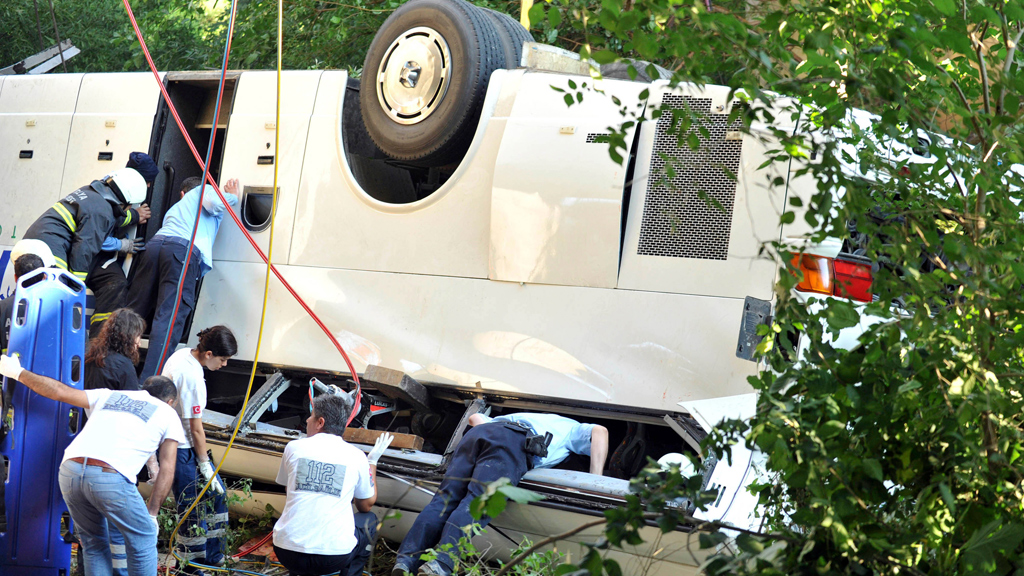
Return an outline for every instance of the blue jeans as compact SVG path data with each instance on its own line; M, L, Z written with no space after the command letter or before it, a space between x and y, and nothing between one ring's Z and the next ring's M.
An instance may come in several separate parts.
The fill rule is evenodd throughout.
M179 556L187 560L194 560L200 564L217 565L224 559L225 539L225 530L228 520L228 512L225 496L214 493L212 486L205 494L202 500L182 524L177 539ZM178 448L173 488L179 517L192 505L206 481L204 476L198 471L198 462L192 448Z
M195 304L195 291L200 274L202 257L198 248L193 247L183 285L179 308L172 327L171 321L177 301L175 297L179 280L188 251L188 240L179 238L156 235L146 244L146 250L137 255L138 259L127 295L127 305L150 323L149 343L145 362L139 378L140 383L157 372L170 331L170 345L165 355L170 356L181 339L185 323Z
M127 574L131 576L153 576L157 569L157 529L151 520L145 503L133 483L119 473L106 472L100 468L66 460L60 467L59 484L79 538L86 575L92 576L108 576L113 574L110 536L110 527L115 527L123 536L125 550Z
M525 447L526 433L514 431L501 422L490 422L475 427L467 432L457 447L444 479L434 497L418 516L398 550L398 564L415 574L422 553L429 549L451 545L450 552L439 551L437 559L450 573L454 565L454 554L458 554L457 541L466 534L464 529L476 522L483 528L491 519L486 516L474 521L470 513L470 502L485 491L487 484L504 477L516 486L528 469Z

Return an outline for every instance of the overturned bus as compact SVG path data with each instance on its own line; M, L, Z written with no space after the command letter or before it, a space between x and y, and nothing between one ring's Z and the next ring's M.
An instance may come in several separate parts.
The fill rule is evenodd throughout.
M624 501L630 478L649 461L673 453L699 454L699 441L722 418L752 414L757 325L768 320L778 263L759 254L763 241L806 233L801 224L779 225L787 195L809 194L814 185L789 173L760 169L771 141L770 125L741 130L727 87L683 85L613 73L594 80L587 64L533 40L509 17L472 6L455 15L412 1L378 32L359 80L344 71L290 71L283 74L280 124L275 123L275 73L260 71L231 72L227 77L220 120L213 122L219 74L169 71L161 79L200 151L216 136L210 170L216 181L238 178L245 185L236 211L249 234L266 251L274 218L274 263L351 355L363 382L362 410L352 425L354 432L387 430L409 436L380 460L380 509L402 510L401 518L385 520L383 534L398 540L424 505L473 412L550 411L608 427L612 441L606 476L590 475L584 462L570 459L555 469L530 471L521 484L546 496L541 502L510 506L481 537L489 553L505 558L526 536L534 540L571 528ZM0 76L0 172L7 178L0 196L0 269L6 269L0 296L12 293L9 250L38 215L68 192L123 165L131 151L147 151L162 169L149 198L154 218L135 233L151 238L185 178L201 174L150 73ZM303 433L311 378L350 389L352 377L332 345L279 283L272 280L257 377L247 410L240 411L257 343L265 266L236 225L225 222L214 247L215 267L202 281L182 345L193 344L199 327L227 324L239 338L239 353L224 370L208 374L208 441L219 459L236 424L242 429L222 469L227 476L253 478L254 507L283 504L283 488L274 484L283 446ZM626 572L696 573L700 558L686 525L664 536L652 525L645 545L615 553ZM731 463L705 461L706 481L722 495L707 516L750 527L755 499L741 488L750 480L752 455L740 446ZM706 130L697 149L679 145L671 114L651 115L656 108L700 110ZM607 135L624 121L622 109L640 111L640 121L626 130L622 163L610 159ZM586 81L591 90L569 107L563 97ZM574 535L573 542L593 542L600 528ZM277 202L273 202L274 165L279 169Z

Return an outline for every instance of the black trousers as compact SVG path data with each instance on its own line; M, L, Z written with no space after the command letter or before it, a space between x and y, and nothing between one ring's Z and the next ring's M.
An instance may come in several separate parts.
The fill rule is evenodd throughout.
M149 344L145 362L139 377L140 382L158 373L168 336L170 331L170 346L165 356L170 357L181 338L185 323L195 304L196 288L200 275L201 252L195 246L188 257L188 240L179 238L156 235L147 243L145 251L140 253L131 285L128 291L128 306L132 308L150 324ZM178 312L174 316L178 283L187 255L189 262L184 281ZM171 326L172 315L175 321Z
M360 576L372 553L372 543L377 531L377 517L371 512L354 514L357 543L350 553L343 555L321 555L298 552L274 546L274 550L278 559L285 567L291 576L324 576L338 574L342 576Z
M127 280L123 271L120 259L116 253L101 252L96 263L86 279L86 285L93 291L95 300L90 323L89 333L90 337L96 336L103 324L113 311L126 306Z

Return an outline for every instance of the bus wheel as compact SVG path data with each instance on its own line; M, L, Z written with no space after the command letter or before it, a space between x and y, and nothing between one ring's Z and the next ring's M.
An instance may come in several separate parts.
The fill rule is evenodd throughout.
M366 129L377 146L388 156L414 165L432 167L458 162L465 153L474 134L491 73L505 65L505 51L499 33L489 18L480 10L463 0L411 0L399 8L385 21L372 42L365 60L360 86L361 112Z

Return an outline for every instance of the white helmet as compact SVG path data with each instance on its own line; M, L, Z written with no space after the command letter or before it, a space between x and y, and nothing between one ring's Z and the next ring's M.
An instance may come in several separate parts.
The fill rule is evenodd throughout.
M147 185L145 180L139 172L131 168L121 168L107 175L103 180L115 193L124 204L137 204L145 201L147 190Z
M23 239L18 241L12 249L10 259L11 263L15 261L21 256L27 254L33 254L40 257L45 267L52 267L56 266L56 261L49 246L42 241L37 239Z

